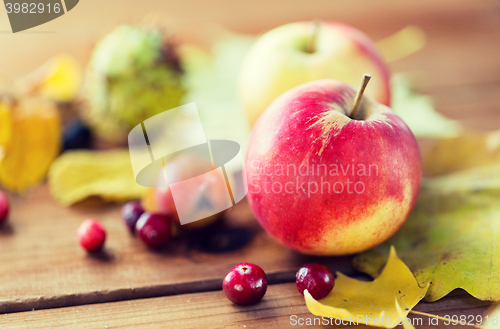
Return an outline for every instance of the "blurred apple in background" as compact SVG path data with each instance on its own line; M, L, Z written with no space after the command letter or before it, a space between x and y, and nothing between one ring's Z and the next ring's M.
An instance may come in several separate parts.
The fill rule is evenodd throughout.
M247 195L251 208L261 224L270 234L287 247L302 253L317 255L344 255L364 251L381 243L395 233L408 217L417 199L421 174L421 162L418 146L412 133L403 121L389 108L366 96L358 97L359 102L355 102L356 89L342 82L326 79L306 83L292 89L283 94L270 105L256 123L251 134L246 157L247 178L249 191Z
M370 72L374 77L367 89L366 93L382 104L390 106L390 73L375 45L370 39L361 32L352 27L339 23L314 21L287 24L265 33L252 47L244 59L240 73L238 90L242 104L245 109L250 125L253 125L264 110L273 100L286 91L305 82L328 78L340 80L350 85L357 86L360 76L366 72Z

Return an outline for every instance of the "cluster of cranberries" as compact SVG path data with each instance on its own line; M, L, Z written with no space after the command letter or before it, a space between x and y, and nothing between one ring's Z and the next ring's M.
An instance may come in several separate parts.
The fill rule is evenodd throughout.
M172 233L172 219L170 215L159 213L149 213L145 212L140 203L136 201L132 201L127 203L122 207L121 214L123 221L132 234L136 233L146 245L152 248L159 248L165 246L170 240ZM104 245L106 234L105 230L99 222L93 219L88 219L82 223L77 232L80 244L83 248L90 252L100 251Z
M223 290L227 298L235 304L244 305L250 305L256 303L262 299L267 289L267 278L265 273L259 266L249 263L240 263L231 269L227 274L223 281ZM301 267L296 274L296 286L299 292L304 294L304 290L308 290L312 297L317 300L326 297L333 289L335 280L332 271L324 265L314 263L310 263Z

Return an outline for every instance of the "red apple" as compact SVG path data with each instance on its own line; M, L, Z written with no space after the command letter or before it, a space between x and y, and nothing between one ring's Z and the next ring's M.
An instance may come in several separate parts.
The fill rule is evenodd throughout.
M247 115L248 121L252 125L272 101L286 91L303 83L320 79L334 79L343 81L354 86L358 84L360 76L366 72L370 72L375 76L365 92L381 103L390 106L390 75L389 70L374 44L365 34L351 26L335 22L321 22L299 22L287 24L274 29L261 36L250 49L243 62L240 73L238 89L240 98Z
M256 123L251 134L246 157L246 165L248 185L248 199L255 215L265 230L285 246L302 253L317 255L343 255L361 252L379 244L393 235L404 222L415 204L419 188L421 173L421 161L418 146L412 133L403 121L388 107L378 103L368 96L361 96L357 111L353 114L353 107L356 91L353 87L336 80L318 80L297 86L278 97L266 110Z

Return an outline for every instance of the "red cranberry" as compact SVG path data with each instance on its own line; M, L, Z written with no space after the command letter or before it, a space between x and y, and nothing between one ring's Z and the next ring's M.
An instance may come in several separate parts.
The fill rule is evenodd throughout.
M106 233L102 225L97 221L93 219L86 219L81 225L78 229L77 232L80 244L83 248L90 252L92 252L101 250L104 244L106 236Z
M144 212L144 210L140 203L136 201L132 201L127 203L122 207L121 211L121 215L124 222L131 232L134 233L136 224L139 218Z
M335 280L334 275L330 269L323 265L315 263L310 263L301 267L296 274L296 284L297 288L300 293L304 294L304 290L308 290L312 297L317 300L321 299L325 297L330 293L334 286Z
M145 242L145 244L152 248L157 248L161 247L165 245L169 242L172 233L171 230L172 226L171 217L168 215L160 213L150 213L144 212L140 217L136 224L136 231L141 239Z
M240 263L231 269L223 280L223 290L227 298L236 304L243 305L248 305L256 303L262 299L267 289L267 278L265 273L259 266L248 263Z
M7 197L4 192L0 191L0 223L4 222L7 218L9 213L9 201Z

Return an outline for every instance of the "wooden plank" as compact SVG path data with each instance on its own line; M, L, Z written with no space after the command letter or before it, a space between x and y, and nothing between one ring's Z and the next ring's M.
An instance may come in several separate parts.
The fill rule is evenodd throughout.
M165 250L154 252L147 249L138 238L132 237L121 222L119 213L120 207L116 205L105 205L93 200L72 208L59 207L50 197L45 185L23 196L12 197L12 215L7 225L0 229L0 313L100 302L220 289L222 279L230 268L240 262L258 263L270 276L271 282L284 282L294 280L295 271L303 264L312 261L327 263L332 269L352 273L349 257L335 258L314 258L293 253L280 245L264 232L253 216L247 203L243 202L232 208L223 225L212 230L207 230L200 233L188 233L173 240ZM105 252L97 255L87 255L77 242L76 230L82 221L90 217L100 220L107 230L108 236ZM241 234L252 235L251 241L240 250L222 253L213 252L223 239L234 239L245 238ZM208 240L214 237L218 239L213 244Z
M234 305L226 299L222 291L189 294L174 296L107 303L0 315L0 323L11 329L18 328L35 327L40 329L61 327L90 328L207 328L291 328L296 321L311 321L318 324L321 318L311 315L306 308L303 297L296 291L295 283L270 285L264 299L256 305L243 307ZM483 316L491 303L476 300L462 291L454 294L434 303L419 303L414 310L443 316L450 315ZM414 322L418 327L449 328L441 321L436 325L428 326L428 317L409 315L415 321L422 321L422 327L419 322ZM313 325L306 328L325 328L324 325ZM350 326L338 326L334 325L327 328L345 328ZM365 326L356 326L356 328L369 328Z
M260 265L269 273L272 282L292 281L295 270L306 261L327 262L332 268L350 274L349 258L333 259L318 259L295 254L282 247L265 234L255 221L246 204L239 205L228 218L228 226L241 227L254 235L252 241L241 250L220 254L209 253L198 248L197 242L207 236L190 234L186 237L175 239L168 248L160 252L149 252L137 239L133 239L119 222L119 207L90 202L71 208L61 208L49 198L46 187L42 186L26 195L13 197L13 211L10 224L0 229L0 312L8 312L175 294L219 289L222 277L232 265L242 261L254 262ZM228 11L236 10L240 15L218 14L219 8L229 4L218 0L218 6L189 1L174 5L155 2L159 12L166 11L169 22L180 29L179 35L191 40L199 39L193 34L199 29L200 17L205 24L209 19L240 31L259 32L288 21L314 18L339 19L360 27L375 39L381 38L409 24L419 24L428 32L429 43L425 49L409 57L391 64L394 71L420 70L427 75L425 90L435 97L438 109L448 115L465 121L474 128L492 129L498 128L500 103L498 89L500 58L497 53L500 33L496 1L449 1L412 4L399 1L386 1L382 4L363 0L364 9L355 10L337 2L333 5L329 1L318 1L306 11L301 10L303 4L294 3L283 13L283 4L271 4L267 1L258 1L247 7L229 7ZM0 55L0 62L9 64L2 72L11 78L31 70L56 53L69 50L85 63L92 45L99 36L130 17L145 14L148 9L146 5L138 12L134 2L110 1L105 4L89 1L83 2L71 14L53 22L50 26L61 33L37 33L12 36L2 35L3 50ZM76 228L86 217L97 217L107 228L109 237L106 253L93 257L86 255L77 244L75 234ZM63 21L66 27L71 16L76 19L74 26L62 31ZM274 319L271 312L266 323L272 326ZM255 21L261 12L266 12L263 19ZM36 59L29 49L37 48ZM95 5L102 9L96 13ZM115 5L123 9L116 12Z

